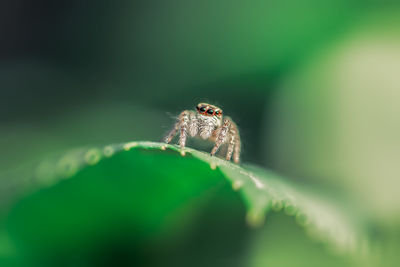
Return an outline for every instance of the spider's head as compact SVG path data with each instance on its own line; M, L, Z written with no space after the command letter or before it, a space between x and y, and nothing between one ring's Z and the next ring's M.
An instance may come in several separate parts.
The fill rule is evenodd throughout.
M222 118L222 115L223 113L221 109L213 105L205 103L199 103L196 107L197 112L202 115L211 117Z

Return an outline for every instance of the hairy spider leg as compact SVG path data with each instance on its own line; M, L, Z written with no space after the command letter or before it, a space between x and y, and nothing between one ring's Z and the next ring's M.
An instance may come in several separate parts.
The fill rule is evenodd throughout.
M232 122L229 131L229 135L228 148L226 156L226 159L229 161L231 159L233 152L236 141L237 143L236 136L236 128L234 124Z
M234 149L233 160L235 163L239 163L240 161L241 144L241 141L238 129L236 127L236 143Z
M197 135L198 130L197 125L197 120L195 112L187 110L185 110L179 115L177 121L174 126L173 128L165 138L164 140L166 143L170 143L175 136L179 130L180 135L179 136L179 144L181 148L185 148L188 133L193 137Z
M211 152L211 156L214 156L215 154L223 143L224 143L227 136L227 134L231 124L231 120L229 118L225 118L221 130L217 138L214 146Z

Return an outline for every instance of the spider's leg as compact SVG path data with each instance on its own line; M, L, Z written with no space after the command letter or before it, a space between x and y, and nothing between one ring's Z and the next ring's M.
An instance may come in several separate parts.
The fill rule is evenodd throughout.
M211 152L211 156L214 156L215 154L218 150L221 145L222 144L224 143L226 138L228 134L228 130L229 130L231 124L231 120L229 119L225 119L223 123L222 127L219 133L214 146Z
M170 143L177 133L180 128L181 130L181 135L179 143L181 144L182 134L182 129L185 125L185 121L187 125L187 123L188 111L183 111L179 116L173 128L169 133L164 139L164 140L166 143ZM185 137L184 139L186 139ZM185 140L184 141L185 143Z
M193 137L197 135L198 131L198 122L195 113L191 112L189 114L189 119L188 128L190 136Z
M229 161L230 161L234 148L236 141L236 130L233 124L231 124L229 131L228 148L226 156L226 160Z
M172 139L173 139L177 132L180 127L180 123L181 122L177 121L174 126L173 128L164 139L165 143L170 143Z
M240 159L241 145L241 141L238 129L237 130L237 126L236 128L236 132L235 143L234 149L233 160L235 163L239 163Z
M179 119L180 129L179 146L180 146L182 150L185 146L187 137L190 118L190 111L184 110L180 115L178 119Z

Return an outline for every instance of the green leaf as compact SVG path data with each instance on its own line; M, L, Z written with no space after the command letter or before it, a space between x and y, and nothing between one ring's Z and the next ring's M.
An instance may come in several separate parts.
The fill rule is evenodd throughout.
M166 225L173 225L167 218L172 214L181 213L174 221L190 220L187 214L194 213L202 196L228 182L234 191L238 192L245 204L247 212L246 220L249 226L256 227L262 225L266 214L271 210L283 210L288 216L295 216L296 221L305 228L312 238L325 242L337 251L354 253L366 250L367 244L364 225L359 219L333 200L293 184L273 172L251 165L241 166L196 150L187 148L183 151L176 146L151 142L131 142L129 143L72 151L58 158L44 162L38 166L33 177L23 181L26 195L12 210L9 223L11 235L17 243L28 244L35 244L36 249L41 249L38 243L42 242L43 248L48 248L49 243L54 244L61 240L69 240L67 246L72 247L86 240L87 232L98 233L122 220L127 227L136 227L134 239L140 240L168 232ZM65 232L59 229L70 229ZM239 205L236 209L242 211Z

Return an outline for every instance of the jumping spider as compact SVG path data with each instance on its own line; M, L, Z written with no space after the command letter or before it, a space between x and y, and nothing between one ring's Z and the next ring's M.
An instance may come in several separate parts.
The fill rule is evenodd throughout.
M223 116L222 110L216 106L205 103L199 103L196 107L197 112L190 110L185 110L180 114L174 127L164 139L165 143L170 143L179 130L180 134L179 139L179 144L182 150L185 146L188 133L192 137L198 136L205 140L207 139L215 143L210 156L214 156L222 144L228 143L227 149L226 160L230 160L233 153L233 160L235 163L239 163L241 144L238 128L237 126L230 117Z

